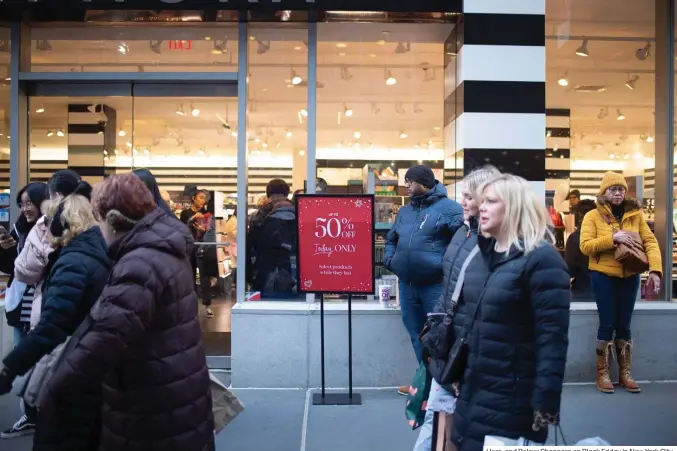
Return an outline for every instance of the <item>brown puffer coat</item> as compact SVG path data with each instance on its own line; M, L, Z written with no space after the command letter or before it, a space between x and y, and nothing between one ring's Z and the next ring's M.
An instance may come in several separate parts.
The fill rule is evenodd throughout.
M91 310L93 325L63 359L49 383L49 392L59 396L73 395L89 380L103 380L103 420L100 449L106 451L203 451L213 440L213 420L209 378L197 314L198 303L193 286L193 274L188 258L192 245L192 238L187 228L157 209L142 220L126 235L111 245L109 255L116 263L99 301Z

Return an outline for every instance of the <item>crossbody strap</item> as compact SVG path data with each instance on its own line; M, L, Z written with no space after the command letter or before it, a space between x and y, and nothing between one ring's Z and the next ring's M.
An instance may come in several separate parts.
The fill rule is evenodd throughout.
M475 256L479 251L478 245L475 245L464 262L461 268L454 291L452 295L452 307L456 305L460 296L461 291L464 283L465 274L468 266Z

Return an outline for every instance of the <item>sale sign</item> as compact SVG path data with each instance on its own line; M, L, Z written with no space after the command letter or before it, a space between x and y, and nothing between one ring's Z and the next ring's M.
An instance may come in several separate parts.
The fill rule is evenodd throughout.
M372 294L374 290L374 248L373 195L298 195L297 200L298 234L298 291L316 293Z

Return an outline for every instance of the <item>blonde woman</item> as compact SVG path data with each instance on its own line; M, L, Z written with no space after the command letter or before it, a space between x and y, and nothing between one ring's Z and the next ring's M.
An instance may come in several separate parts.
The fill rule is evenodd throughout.
M456 280L464 262L477 243L477 235L479 228L479 206L481 201L480 190L485 183L501 174L495 167L487 165L471 172L462 180L461 189L461 206L463 210L464 223L455 233L444 255L443 261L444 283L444 290L436 308L436 313L446 313L450 315L463 315L463 312L456 312L452 305L453 281ZM443 381L437 381L434 374L424 423L421 427L418 439L414 447L414 451L430 451L432 444L433 424L434 412L439 412L444 415L448 415L445 422L448 436L453 424L453 414L455 403L451 387L443 385ZM429 369L436 373L431 365ZM440 366L445 363L440 362Z
M17 347L4 358L4 369L0 373L0 395L9 392L13 379L18 375L23 375L44 356L51 352L71 335L83 321L102 291L112 266L107 255L107 247L102 234L95 221L88 197L91 189L87 183L80 181L73 194L45 202L44 208L55 250L51 255L59 255L44 284L43 305L39 323ZM101 400L100 383L89 387L82 387L82 395L54 399L51 411L59 413L51 415L39 410L33 446L34 451L44 450L85 451L98 449L99 440Z
M614 390L609 371L609 365L615 346L619 369L619 383L628 392L637 393L642 390L631 374L632 360L632 339L630 325L640 283L640 275L626 268L614 258L614 249L618 243L633 243L628 231L638 234L648 258L650 272L648 276L647 290L659 291L662 274L662 259L657 240L647 224L642 214L641 205L636 199L626 198L627 184L624 177L620 174L609 171L604 174L598 195L596 208L585 215L581 228L580 239L580 249L589 259L590 278L598 309L599 325L597 337L596 358L596 384L599 391L612 394Z
M466 272L459 302L459 314L454 317L456 340L467 337L468 361L460 386L454 415L453 442L459 451L481 451L487 434L515 439L522 437L539 444L546 441L549 424L558 424L561 395L568 343L569 309L570 302L569 277L566 264L552 244L555 239L548 230L549 220L543 204L525 179L505 173L489 181L481 190L482 202L479 208L479 221L482 233L477 238L478 253L472 258ZM452 274L452 288L456 276Z

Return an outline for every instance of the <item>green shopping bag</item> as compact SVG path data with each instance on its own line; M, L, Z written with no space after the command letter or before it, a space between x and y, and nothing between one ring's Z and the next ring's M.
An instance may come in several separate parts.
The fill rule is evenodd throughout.
M415 374L410 386L405 409L405 413L412 430L419 428L424 422L429 394L431 389L432 377L429 373L424 363L421 363Z

